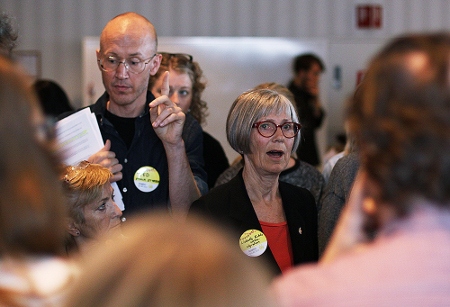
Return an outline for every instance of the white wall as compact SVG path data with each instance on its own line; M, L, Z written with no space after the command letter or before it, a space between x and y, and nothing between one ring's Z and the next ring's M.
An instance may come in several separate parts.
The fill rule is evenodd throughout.
M424 31L450 29L450 0L262 0L129 0L125 1L113 0L0 0L0 10L8 12L16 16L19 27L19 50L39 50L42 54L42 77L56 79L63 85L75 105L80 107L83 95L82 82L82 39L87 36L98 36L106 22L114 16L125 11L135 11L144 15L154 23L159 35L163 37L182 36L237 37L273 37L302 39L326 39L329 43L328 58L326 63L328 70L323 82L330 87L327 98L328 124L328 135L331 139L335 133L342 130L342 99L353 89L355 77L351 70L365 65L366 60L372 55L373 47L379 46L373 41L383 41L397 34L410 31ZM355 28L355 4L374 3L383 5L383 28L379 30L368 30L362 31ZM343 87L337 90L332 88L332 70L335 65L341 65L343 70Z
M202 98L207 102L209 114L204 129L209 132L221 142L230 162L238 155L228 144L225 131L226 119L230 106L237 96L243 92L263 82L277 82L281 84L286 84L290 78L291 59L297 54L305 52L314 52L322 58L327 60L327 44L324 40L251 37L160 37L158 51L175 52L181 52L191 54L200 65L207 80L207 86ZM96 60L95 51L99 46L98 37L88 37L84 40L83 61L83 104L87 105L93 102L104 90ZM326 144L326 123L318 138L318 143L324 149ZM94 97L87 95L89 88L94 88ZM321 95L326 96L326 84L321 89Z

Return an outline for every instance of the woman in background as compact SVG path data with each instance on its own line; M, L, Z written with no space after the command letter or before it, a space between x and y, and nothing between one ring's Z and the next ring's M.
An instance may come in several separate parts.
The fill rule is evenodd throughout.
M161 88L164 72L169 70L169 83L170 89L169 98L175 103L179 105L183 112L187 114L186 120L189 120L189 114L197 120L201 125L205 123L207 114L207 103L200 98L207 83L203 81L203 72L198 63L193 60L192 55L176 53L169 53L161 52L163 56L159 70L155 75L150 77L149 84L149 90L153 93L155 97L161 96ZM229 163L225 153L220 143L208 133L203 130L203 153L205 165L205 170L208 176L208 186L210 189L214 186L217 179L220 174L229 167Z
M52 140L48 138L51 130L45 122L36 97L30 87L30 80L10 61L0 56L0 210L0 306L61 306L65 294L77 275L77 268L64 257L64 244L66 213L63 194L58 179L57 161L51 153Z

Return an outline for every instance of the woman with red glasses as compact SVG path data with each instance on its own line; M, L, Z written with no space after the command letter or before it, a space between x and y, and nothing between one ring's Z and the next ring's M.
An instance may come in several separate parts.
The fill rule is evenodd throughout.
M190 212L202 213L218 220L236 234L236 248L240 248L244 254L258 261L266 262L274 268L274 273L284 272L296 264L315 261L318 259L317 231L317 212L314 198L308 190L279 181L279 175L288 165L291 155L297 147L300 140L300 126L294 106L286 97L273 90L263 89L254 89L240 95L232 105L228 115L226 128L228 140L233 149L243 156L244 167L231 181L215 188L192 204Z

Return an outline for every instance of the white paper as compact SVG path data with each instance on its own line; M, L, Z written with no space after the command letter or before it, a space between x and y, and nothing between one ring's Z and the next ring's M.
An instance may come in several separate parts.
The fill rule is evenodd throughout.
M94 113L91 112L89 108L85 108L57 122L56 127L57 150L67 165L76 165L83 160L87 160L91 155L99 151L104 145L102 137ZM115 181L112 185L114 190L115 202L122 211L125 209L121 193Z

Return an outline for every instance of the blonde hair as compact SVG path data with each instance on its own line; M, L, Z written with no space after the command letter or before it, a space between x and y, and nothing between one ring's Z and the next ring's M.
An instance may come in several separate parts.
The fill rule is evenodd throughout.
M112 176L112 174L110 170L98 164L93 164L86 161L82 161L76 166L67 166L65 169L62 180L65 194L67 198L67 204L69 215L76 223L84 223L85 220L82 209L88 204L100 198L102 194L103 186L107 183Z
M186 223L180 225L166 214L153 212L128 221L129 224L123 227L124 241L95 250L84 266L84 272L69 299L69 306L130 306L162 306L166 307L177 306L272 306L266 295L266 288L269 284L271 277L265 267L261 267L235 248L238 240L232 240L228 235L205 220L191 216Z

